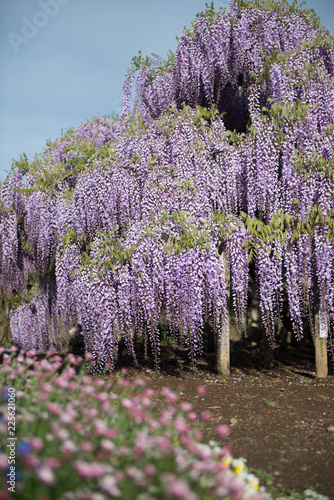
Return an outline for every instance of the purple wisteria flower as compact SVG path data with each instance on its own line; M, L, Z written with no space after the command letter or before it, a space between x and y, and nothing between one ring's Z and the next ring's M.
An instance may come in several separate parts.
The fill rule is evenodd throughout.
M296 7L278 3L276 8L234 1L226 12L216 13L208 8L179 39L176 54L167 60L139 58L124 80L122 112L119 121L100 116L69 131L49 145L41 160L11 173L0 188L0 284L12 302L10 321L14 345L39 351L60 349L69 340L67 333L78 327L84 352L91 355L95 369L114 369L121 339L135 359L137 339L143 341L146 357L151 351L157 367L163 329L183 343L193 364L203 349L204 325L210 325L219 339L228 319L227 275L231 277L232 304L238 329L246 332L249 274L255 282L263 326L272 343L281 320L283 303L288 303L294 333L300 338L315 297L310 281L318 285L322 312L331 337L334 314L333 190L334 56L333 39L311 14ZM230 268L225 270L220 258L221 248L228 249Z

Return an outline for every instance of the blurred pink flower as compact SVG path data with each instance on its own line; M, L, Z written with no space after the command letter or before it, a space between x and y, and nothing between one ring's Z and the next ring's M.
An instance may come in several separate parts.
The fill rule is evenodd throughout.
M228 426L224 425L218 425L216 428L217 433L222 439L226 439L228 436L230 432L230 428Z
M195 437L197 440L201 440L203 436L203 433L201 431L197 430L195 433Z
M144 408L146 408L150 407L152 402L150 398L148 397L142 397L141 399L141 403Z
M51 458L47 458L46 461L47 465L52 468L57 468L61 466L61 465L60 461L56 458L50 457Z
M110 440L104 439L102 439L100 444L103 449L110 452L111 451L115 448L115 444Z
M90 499L91 500L106 500L106 498L103 494L98 492L95 492L91 494Z
M130 409L130 416L136 423L140 423L145 420L146 417L147 419L147 412L143 411L142 409L138 403L134 402L132 405L132 407Z
M64 441L62 445L62 451L65 453L74 453L77 451L77 447L73 441L69 439L68 439Z
M148 423L148 428L151 430L155 430L161 426L162 425L158 422L154 420L150 420Z
M212 463L212 461L206 461L200 462L202 461L197 461L192 464L191 468L191 472L192 476L194 474L198 477L201 475L209 473L210 474L214 474L212 473L218 474L221 470L221 465L216 463Z
M34 422L35 420L35 416L27 412L24 412L24 417L23 417L25 422Z
M62 413L62 409L55 403L51 402L47 404L47 408L50 413L58 416Z
M131 383L129 380L119 379L118 380L118 384L124 387L130 387Z
M71 424L76 416L77 416L77 414L76 412L72 410L73 411L67 411L67 412L62 414L59 419L62 424Z
M92 407L91 406L88 410L88 413L91 418L96 418L98 416L98 412L96 408Z
M55 479L54 473L53 472L50 467L46 465L43 465L36 468L36 474L39 480L45 484L50 485L54 483Z
M62 362L62 357L58 355L54 355L52 359L54 360L52 361L58 362Z
M198 500L198 497L190 489L188 483L178 478L173 474L165 473L167 474L163 474L162 478L165 485L166 491L173 497L182 500Z
M82 442L80 446L80 450L83 452L87 452L87 453L92 451L93 450L93 446L91 442Z
M71 381L69 382L68 383L68 390L73 391L77 389L77 384L75 382Z
M62 377L58 377L54 380L54 384L58 387L63 388L65 389L68 388L68 383L67 379L66 379Z
M202 412L201 416L202 418L205 422L210 421L212 417L212 413L209 411L205 411L203 412Z
M64 371L63 375L66 379L70 379L75 377L76 375L76 370L71 366L69 367L68 367L66 371ZM74 362L71 363L74 365L78 364L77 363L74 357Z
M100 435L105 435L105 434L108 429L108 428L104 421L100 419L96 419L93 424L95 431Z
M141 470L134 466L130 466L126 468L126 476L133 480L135 484L143 486L146 484L145 476Z
M124 408L128 408L127 409L131 408L132 404L132 401L131 400L127 398L123 398L121 402L121 406Z
M2 453L0 455L0 470L5 470L9 467L8 466L7 456Z
M147 464L146 466L145 464L144 470L145 474L150 477L151 476L153 476L156 472L156 467L152 464Z
M145 386L145 381L142 379L139 378L135 380L134 383L135 387L141 387Z
M44 446L44 441L39 437L32 437L29 442L33 450L38 451L42 450Z
M144 396L151 397L155 394L155 392L152 388L148 387L142 392L143 397Z
M238 479L233 477L234 478L231 478L227 485L231 492L234 498L237 498L241 496L244 486L243 482Z
M115 470L114 474L114 478L115 477L117 481L122 481L125 477L125 473L123 471L119 470Z
M74 422L72 428L73 426L73 428L76 432L80 433L84 430L83 429L82 425L78 422Z
M72 500L92 500L91 495L91 491L86 489L82 490L76 490L74 494L73 492L73 496L69 497Z
M81 477L86 478L98 478L102 476L105 472L105 467L101 464L97 462L91 462L81 461L79 460L75 462L74 467L77 472Z
M41 384L39 388L42 391L49 394L50 393L54 390L53 389L52 385L48 383L43 383L45 384ZM55 380L54 384L56 382Z
M105 433L105 437L109 438L111 439L115 437L118 433L117 429L115 429L109 428L111 429L107 429Z
M156 441L157 447L161 452L166 454L171 448L171 443L169 439L167 437L161 436L162 437L158 437Z
M172 416L171 412L168 410L162 410L160 417L160 419L159 419L162 426L166 426L170 423Z
M197 444L190 436L184 435L180 437L181 444L182 443L193 455L197 455L198 453L198 448Z
M199 386L197 389L197 393L201 396L205 396L206 392L206 388L202 386Z
M137 460L141 458L144 454L146 452L147 448L146 444L142 443L136 443L133 448L132 451L132 455L135 460Z
M109 400L109 396L108 394L104 392L101 392L96 395L95 399L101 402L105 402Z
M86 386L82 388L83 393L88 394L94 394L95 392L95 388L91 385L87 386Z
M205 462L206 461L210 458L211 458L212 454L211 448L207 447L199 448L198 455L201 461Z
M172 404L177 401L178 397L179 396L170 389L166 387L164 387L163 389L162 387L161 393L167 398L167 402L170 404Z
M180 416L175 419L174 427L177 433L186 433L190 430L189 429L188 425L184 417Z
M25 468L31 468L29 467L38 468L40 465L40 459L35 456L31 455L28 455L22 458L22 463Z
M57 438L62 441L69 439L69 434L68 430L63 428L60 428L55 431L56 433Z
M191 410L192 409L192 405L189 402L181 401L179 405L182 411L187 412Z
M120 497L121 493L118 487L116 478L115 477L110 475L106 475L100 480L99 485L101 489L105 491L110 495L114 497Z
M106 402L101 403L100 409L102 413L106 413L108 412L110 416L111 415L114 413L111 409L112 406L110 401L106 401Z

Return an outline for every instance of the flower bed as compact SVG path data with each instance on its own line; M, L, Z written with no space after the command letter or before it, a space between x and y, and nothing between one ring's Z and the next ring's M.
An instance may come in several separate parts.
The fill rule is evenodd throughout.
M103 379L86 375L88 365L94 364L88 355L85 359L69 355L65 358L50 353L42 360L33 352L18 352L14 347L9 351L0 348L3 363L0 375L2 390L2 420L0 426L0 468L1 474L0 499L45 500L102 500L112 498L148 500L153 499L178 499L182 500L211 499L266 499L270 498L255 476L249 473L242 459L233 459L228 445L220 446L216 443L202 444L200 425L204 425L209 414L195 415L190 403L178 402L178 395L167 388L155 392L145 380L139 377L132 381L127 380L125 369L119 377L111 376ZM217 429L217 438L220 442L227 437L229 429L221 424ZM203 395L206 389L199 387L199 395ZM194 427L194 420L200 423ZM8 424L15 421L15 426Z

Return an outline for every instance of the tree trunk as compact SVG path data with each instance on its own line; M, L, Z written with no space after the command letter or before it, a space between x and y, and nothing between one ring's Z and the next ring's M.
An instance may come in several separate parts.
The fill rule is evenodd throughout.
M11 341L10 326L9 315L9 301L6 297L2 289L0 287L0 346L7 346Z
M274 364L274 351L265 333L261 327L261 319L259 307L259 302L256 293L256 285L254 277L251 274L250 281L251 290L250 311L250 316L251 320L250 324L251 346L251 357L254 359L260 359L261 356L260 351L260 340L262 337L263 359L265 368L269 369L273 368Z
M223 329L221 333L221 338L218 334L217 351L217 369L218 373L226 376L230 374L230 304L230 284L231 286L230 277L230 265L229 252L226 247L221 253L220 258L223 264L225 273L225 281L227 297L227 320L225 324L223 324Z
M263 334L263 350L264 368L267 369L272 369L274 366L274 349L264 331Z
M254 278L251 273L249 279L251 289L249 313L250 315L250 330L249 332L251 340L251 358L255 360L259 360L261 356L260 349L260 345L261 329L260 322L259 303L256 294L256 286Z

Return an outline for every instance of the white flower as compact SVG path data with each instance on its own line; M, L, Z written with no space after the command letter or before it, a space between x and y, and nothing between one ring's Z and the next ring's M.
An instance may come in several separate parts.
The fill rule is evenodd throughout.
M55 478L53 473L50 467L49 467L45 465L41 465L43 466L37 468L36 472L37 476L40 480L42 482L48 485L50 485L54 483Z
M77 447L73 441L69 439L66 439L62 444L62 451L64 452L68 452L73 453L77 451Z
M101 488L112 496L117 497L119 497L121 494L120 490L118 489L117 482L116 478L111 475L106 475L100 480L99 484Z

